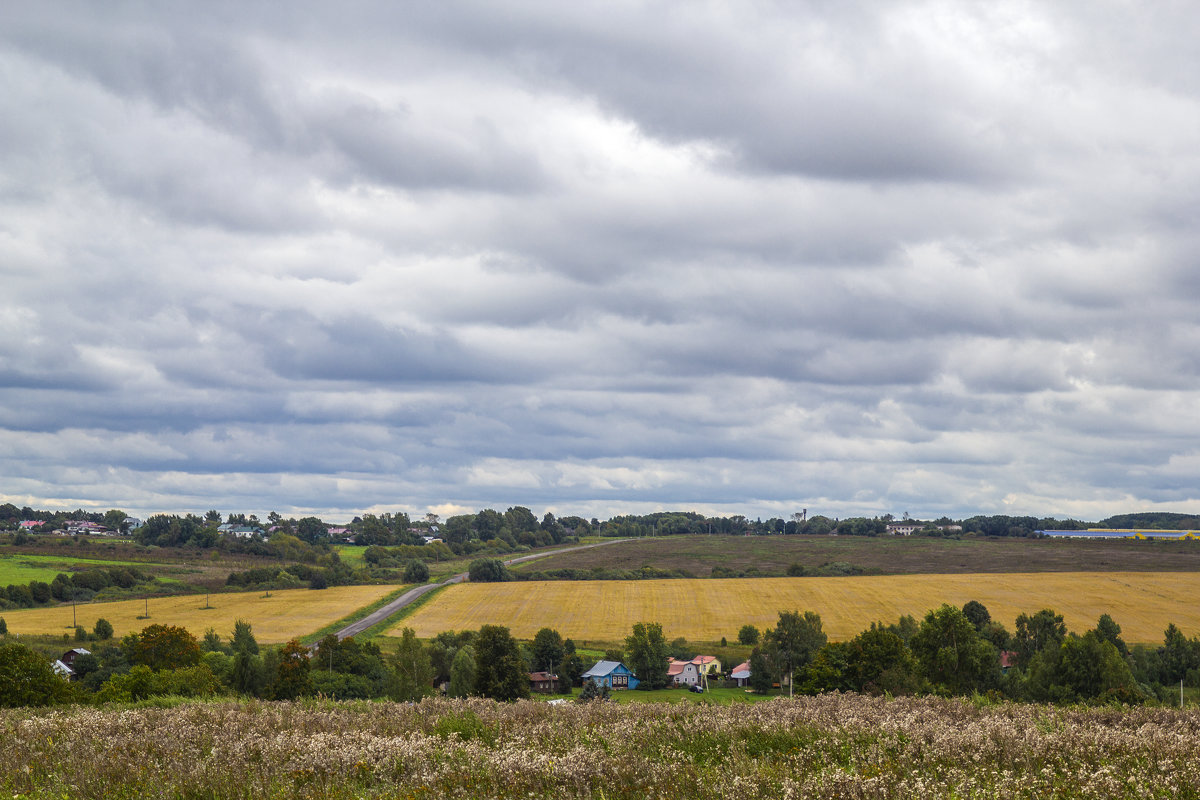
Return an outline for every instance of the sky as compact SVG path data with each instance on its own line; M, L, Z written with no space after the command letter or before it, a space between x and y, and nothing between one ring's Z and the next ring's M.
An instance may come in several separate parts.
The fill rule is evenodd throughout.
M314 513L336 522L366 512L452 513L513 506L589 517L676 509L753 517L1018 514L1096 519L1129 511L1200 512L1200 7L1188 2L609 2L350 3L6 3L0 15L0 501L49 509Z

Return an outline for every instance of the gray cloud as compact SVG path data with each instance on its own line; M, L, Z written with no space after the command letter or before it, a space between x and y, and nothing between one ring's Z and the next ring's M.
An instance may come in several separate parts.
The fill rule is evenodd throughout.
M1191 509L1200 453L1195 211L1200 203L1197 13L1188 8L968 6L938 2L600 6L392 6L364 0L337 8L301 3L285 17L260 7L57 4L0 9L0 371L0 497L23 505L315 511L338 519L369 508L446 509L522 504L589 516L684 506L720 513L1059 513L1093 518L1139 508Z

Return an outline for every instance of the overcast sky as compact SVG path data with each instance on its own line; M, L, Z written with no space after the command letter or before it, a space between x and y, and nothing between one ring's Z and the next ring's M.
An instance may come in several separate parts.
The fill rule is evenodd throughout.
M812 2L778 3L5 3L0 17L0 500L38 508L310 513L341 521L365 511L452 512L516 505L585 517L675 509L747 516L1012 513L1096 518L1134 510L1200 511L1200 12L1195 3Z

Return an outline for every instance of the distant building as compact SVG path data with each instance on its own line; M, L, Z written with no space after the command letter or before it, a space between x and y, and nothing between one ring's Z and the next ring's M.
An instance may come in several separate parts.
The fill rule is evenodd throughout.
M1127 539L1138 539L1191 540L1200 539L1200 531L1192 530L1120 529L1112 529L1095 528L1086 530L1037 530L1035 534L1058 538Z

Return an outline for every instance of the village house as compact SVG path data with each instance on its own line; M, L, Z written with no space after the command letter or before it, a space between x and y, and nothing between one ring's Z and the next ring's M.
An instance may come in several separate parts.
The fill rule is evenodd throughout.
M749 662L748 660L734 667L730 674L730 679L734 681L737 687L748 687L751 674Z
M636 688L639 681L633 672L627 666L620 662L601 660L581 676L583 681L591 681L600 686L606 686L612 689Z
M696 664L690 661L677 660L672 658L669 662L668 667L668 678L673 684L678 686L682 685L693 686L697 684L699 680L699 672Z
M556 692L558 687L558 676L544 671L529 673L531 685L531 691L537 693L550 694Z

